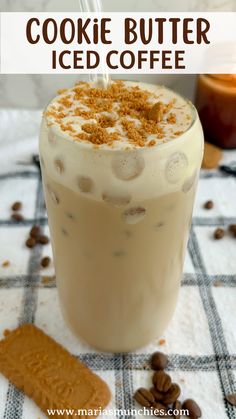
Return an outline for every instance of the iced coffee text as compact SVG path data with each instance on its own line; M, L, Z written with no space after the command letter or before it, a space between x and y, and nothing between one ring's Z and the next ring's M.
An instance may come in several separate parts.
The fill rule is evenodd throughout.
M155 12L118 12L108 13L56 12L52 13L46 12L0 12L1 24L0 30L1 44L0 72L4 74L71 74L84 75L88 74L103 75L107 73L121 75L134 74L235 74L236 62L235 46L236 42L236 33L235 28L236 12Z
M27 41L30 45L50 46L49 52L52 71L60 69L67 70L96 70L101 64L111 70L145 70L146 66L155 71L166 70L182 70L186 68L185 57L187 47L194 45L206 45L210 44L209 34L211 27L209 20L203 17L173 17L167 18L163 17L143 18L124 17L120 19L119 32L119 40L117 36L117 30L113 32L113 17L83 17L75 18L68 17L60 19L52 17L43 19L36 16L28 19L25 30L25 34Z

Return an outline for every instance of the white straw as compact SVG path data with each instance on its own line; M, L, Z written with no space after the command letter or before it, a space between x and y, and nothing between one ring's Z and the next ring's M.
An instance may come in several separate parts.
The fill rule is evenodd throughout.
M101 13L102 11L102 0L80 0L80 3L81 11L89 13L90 12ZM110 77L107 68L103 68L103 74L100 75L96 74L89 74L89 81L95 83L101 87L106 88L107 88L110 82Z
M85 12L98 12L98 13L102 11L101 1L99 0L80 0L81 8L82 11Z

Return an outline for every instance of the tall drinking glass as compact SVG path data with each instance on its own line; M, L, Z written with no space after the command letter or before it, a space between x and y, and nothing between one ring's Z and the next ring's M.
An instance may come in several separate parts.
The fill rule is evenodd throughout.
M64 317L76 335L100 350L116 352L136 350L162 334L173 314L176 305L192 214L194 199L203 152L203 135L197 112L192 104L165 87L133 82L112 83L108 90L97 89L90 84L80 84L62 93L49 104L43 116L40 140L40 151L43 179L59 296Z

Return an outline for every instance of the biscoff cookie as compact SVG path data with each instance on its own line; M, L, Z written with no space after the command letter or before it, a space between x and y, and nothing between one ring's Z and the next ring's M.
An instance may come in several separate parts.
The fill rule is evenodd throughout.
M108 403L110 399L110 392L106 383L82 363L74 357L65 349L42 331L32 324L26 324L10 332L6 336L0 343L0 372L6 377L20 390L33 399L46 415L48 415L48 409L74 409L75 413L69 417L83 418L87 415L80 415L77 409L96 412L91 417L93 418L97 416L96 409L103 409ZM63 417L61 414L60 418L67 418L66 413ZM53 415L56 418L60 416Z
M204 151L203 161L202 164L202 168L208 169L212 169L217 168L222 157L222 150L218 147L214 145L207 142L205 142Z

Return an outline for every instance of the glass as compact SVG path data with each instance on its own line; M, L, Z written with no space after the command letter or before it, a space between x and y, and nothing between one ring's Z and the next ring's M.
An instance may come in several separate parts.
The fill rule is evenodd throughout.
M47 126L46 116L43 118L40 140L40 150L42 171L59 295L62 308L65 318L75 334L91 345L101 350L114 352L131 351L143 346L161 335L172 317L176 304L191 221L194 198L203 154L203 135L201 125L195 108L191 105L192 109L192 123L189 129L176 139L154 147L138 148L134 150L101 149L82 142L59 139L63 152L61 156L63 163L57 160L58 152L55 137L57 133ZM67 169L64 174L64 162Z
M236 147L236 75L222 75L224 74L209 75L205 74L198 77L196 97L196 104L203 127L206 140L222 148L231 149Z

